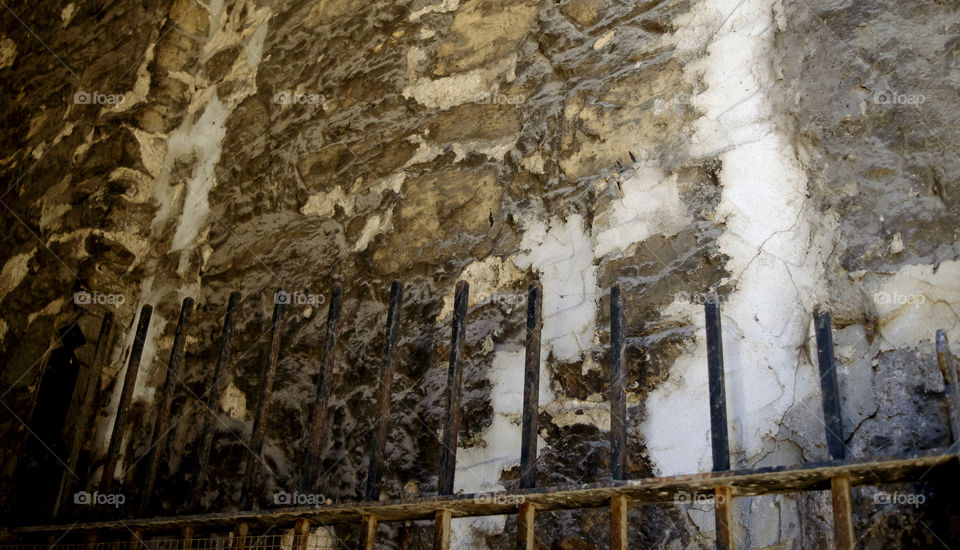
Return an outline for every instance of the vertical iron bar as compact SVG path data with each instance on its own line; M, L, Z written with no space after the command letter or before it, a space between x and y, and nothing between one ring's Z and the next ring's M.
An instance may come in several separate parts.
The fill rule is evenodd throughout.
M711 294L705 302L706 330L708 359L709 392L713 465L713 471L725 471L730 469L730 463L726 407L721 322L717 294Z
M253 423L249 447L251 456L248 457L245 478L242 492L245 506L254 507L257 501L257 492L260 485L257 481L264 439L263 430L269 408L269 402L272 392L272 387L276 372L279 354L280 342L286 306L286 300L278 299L281 290L274 294L275 307L273 311L271 340L267 360L264 366L257 405L257 411Z
M390 391L393 377L396 367L396 359L395 348L398 337L399 319L403 296L403 284L400 280L392 282L386 331L387 341L381 368L377 409L377 426L373 433L371 445L371 453L365 491L365 500L370 501L379 500L381 483L384 470L384 456L389 424L390 410Z
M610 374L611 378L610 389L610 461L611 475L614 480L626 479L627 450L626 419L626 396L625 392L626 372L625 364L626 344L626 323L623 302L622 288L620 284L615 284L611 287L610 300L611 337L610 350Z
M107 312L102 319L93 361L89 368L89 372L83 392L78 417L77 428L74 432L70 447L71 451L68 462L69 469L76 472L84 443L88 440L91 427L94 423L89 418L92 413L93 403L100 377L100 368L109 352L111 333L115 315L111 312ZM59 517L65 496L70 494L78 482L86 482L87 475L78 473L77 478L72 477L65 471L61 479L60 490L54 510L54 517Z
M450 550L451 523L452 513L449 509L441 509L436 512L434 527L434 531L433 550Z
M236 524L232 536L230 550L245 550L247 537L249 529L249 523L240 521Z
M521 434L521 468L519 485L521 489L532 488L536 486L538 433L539 391L539 379L541 348L542 310L542 288L539 281L532 281L529 286L527 315L522 429Z
M165 454L170 415L176 387L179 377L179 371L185 352L186 331L189 324L194 302L192 298L188 297L183 300L176 329L167 369L165 380L157 406L157 415L154 426L150 449L146 452L152 453L149 463L149 467L141 498L139 509L141 513L149 506L156 480L159 465Z
M108 447L106 462L101 477L102 492L109 493L113 487L120 450L127 424L128 415L131 403L144 345L146 339L153 307L149 305L143 305L140 311L139 319L121 392L120 398Z
M310 521L305 518L298 518L295 523L294 532L294 542L292 546L292 550L307 550L307 548L310 532Z
M628 501L626 495L613 495L610 500L610 550L628 550L627 536Z
M132 550L148 549L149 548L143 539L144 532L142 528L133 528L129 530L130 534L130 544L129 548Z
M441 467L438 483L438 494L443 495L453 495L456 464L457 443L461 422L461 410L460 403L463 372L463 363L466 317L469 292L469 284L465 281L458 281L455 290L450 356L447 385L446 411L441 453Z
M955 359L950 350L946 332L942 329L936 331L936 349L939 368L944 379L945 395L954 445L960 440L960 399L956 365Z
M326 325L325 351L320 366L316 391L316 399L312 410L305 448L305 453L300 490L308 493L317 489L320 481L320 474L319 469L321 458L321 448L326 429L329 395L329 384L332 373L338 324L341 310L342 288L340 284L336 282L331 291L331 296Z
M842 476L831 479L831 492L835 535L834 546L837 550L854 550L856 542L852 508L850 479Z
M516 550L536 550L535 523L535 504L530 502L521 502L519 506L517 518L517 537L515 546Z
M214 425L223 385L222 380L225 376L231 352L235 322L235 316L242 295L235 290L229 297L222 331L218 346L218 354L208 395L206 416L199 454L197 471L198 479L198 493L201 504L205 504L205 494L209 487L209 478L208 465L212 450L214 434Z
M181 536L182 542L180 546L180 550L193 550L195 533L194 527L190 526L186 526L181 529Z
M361 525L360 542L359 546L361 550L375 550L376 542L376 533L378 522L378 517L371 515L363 515Z
M720 486L715 488L714 493L715 516L716 538L716 550L733 550L735 547L733 492L731 486Z
M836 460L841 460L845 458L845 454L838 382L834 357L834 348L832 338L831 317L829 312L816 312L815 317L815 328L822 400L827 445L831 459Z

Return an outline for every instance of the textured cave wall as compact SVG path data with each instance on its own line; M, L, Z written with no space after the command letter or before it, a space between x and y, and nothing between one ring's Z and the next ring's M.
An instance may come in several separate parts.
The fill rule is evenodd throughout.
M233 289L243 293L233 357L218 415L211 509L235 509L241 500L241 476L276 288L323 296L337 280L346 288L328 434L323 444L324 497L346 502L362 496L390 280L406 282L383 495L394 497L435 491L453 286L461 277L471 283L458 490L510 490L517 477L525 288L537 276L545 290L539 485L599 481L607 476L608 287L624 284L629 328L630 477L687 473L710 469L702 297L708 288L722 295L733 464L739 468L826 459L810 324L812 309L822 303L833 311L849 454L863 456L936 446L949 438L931 339L937 327L959 342L957 95L960 82L955 45L960 16L949 2L783 2L769 0L668 2L459 0L269 2L265 1L11 3L1 16L0 68L4 234L0 236L0 358L7 415L0 418L2 440L29 446L25 428L55 329L77 321L88 341L76 353L89 365L102 306L75 304L75 291L119 295L117 344L100 377L89 447L95 488L110 432L138 308L155 305L121 467L124 490L136 494L139 458L146 451L181 298L198 299L154 513L185 511L196 498L192 472L226 299ZM320 351L326 306L290 308L267 428L265 493L294 488ZM810 548L830 546L828 495L784 496L741 500L739 538L746 547ZM923 508L874 504L874 490L858 491L858 529L867 545L934 546L951 539L949 495L922 485L885 488L926 495ZM631 509L633 544L666 548L711 547L711 507L659 505ZM548 548L602 548L607 528L604 511L538 515L538 536ZM516 528L513 517L454 521L458 547L503 548ZM430 537L423 524L411 534L387 525L385 548ZM124 94L118 105L78 104L76 93ZM13 484L18 456L3 455L4 488Z

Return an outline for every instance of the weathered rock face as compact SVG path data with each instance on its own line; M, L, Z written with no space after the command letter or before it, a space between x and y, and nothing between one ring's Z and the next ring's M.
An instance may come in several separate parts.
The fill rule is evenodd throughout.
M125 492L137 493L181 299L198 300L173 409L170 443L154 503L154 513L184 512L197 501L194 471L225 305L231 290L244 293L236 340L217 413L211 510L235 509L242 502L241 481L277 287L310 298L290 307L266 429L264 494L295 488L322 345L326 307L320 302L335 281L344 284L344 303L323 459L325 497L346 502L362 496L390 280L406 281L383 494L394 498L436 490L454 283L471 282L457 490L510 490L518 475L525 288L536 277L545 287L539 485L591 482L608 477L608 286L622 283L628 312L630 477L709 471L711 465L702 298L715 289L722 298L733 465L737 467L797 463L827 458L810 319L819 303L833 310L848 453L857 457L932 447L949 440L940 375L931 353L935 328L960 342L960 266L956 100L960 83L956 47L960 15L948 2L803 2L708 0L676 2L449 0L117 2L11 3L0 31L2 210L7 231L0 235L0 354L7 415L0 422L5 443L31 446L26 428L58 329L77 323L87 341L75 350L78 364L92 365L100 316L109 309L118 315L116 344L98 375L94 419L67 417L65 432L90 426L81 464L98 486L140 305L155 305L121 461ZM787 495L740 500L738 511L744 547L829 548L829 498ZM955 514L935 485L888 488L925 496L924 506L884 505L864 489L856 509L865 544L931 548L960 536L947 526ZM632 510L631 545L669 548L712 547L711 507L662 505ZM594 548L607 534L604 512L538 515L538 536L550 548ZM457 548L509 546L515 518L455 520ZM3 457L4 490L20 472L42 472L42 463L11 453ZM428 526L387 529L385 548L429 538ZM49 503L38 497L22 517L43 513Z

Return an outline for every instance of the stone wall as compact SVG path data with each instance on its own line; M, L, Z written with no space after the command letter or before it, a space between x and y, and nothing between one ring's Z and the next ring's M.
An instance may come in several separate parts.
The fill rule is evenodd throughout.
M611 0L112 1L8 4L0 31L2 210L6 230L0 237L0 347L5 415L0 417L3 442L28 446L31 409L57 329L76 322L86 337L76 356L89 366L102 313L115 310L119 337L98 382L96 419L68 418L68 429L92 425L88 446L95 486L111 432L138 309L152 303L154 311L121 464L125 490L136 493L137 459L146 452L181 299L198 300L173 410L170 456L162 469L154 513L175 513L197 498L192 472L226 299L234 289L244 293L232 363L217 414L211 509L235 509L241 501L241 476L277 287L319 300L335 281L345 286L329 434L324 443L325 498L353 501L362 495L389 287L394 278L406 281L384 494L392 498L435 491L454 283L465 278L471 289L457 490L512 489L518 475L525 288L536 277L545 287L539 485L600 481L607 476L608 286L623 284L628 314L630 477L707 472L710 462L703 296L714 289L722 299L733 467L791 464L826 459L811 319L818 304L833 312L847 446L852 457L936 447L949 439L932 339L938 327L960 342L960 287L957 33L960 17L950 2L722 0L626 2ZM326 305L291 306L266 430L267 492L292 489L321 353ZM876 504L875 490L857 491L858 530L865 544L936 548L960 536L948 496L931 484L887 489L925 495L922 507ZM829 495L783 496L740 500L738 538L749 548L826 548L831 543ZM630 535L637 547L712 547L712 508L680 504L634 507ZM605 511L538 515L537 532L547 548L595 548L607 533ZM454 520L457 548L509 546L514 518ZM388 527L385 548L429 538L429 527ZM13 486L19 456L4 453L3 488ZM75 292L95 297L78 305Z

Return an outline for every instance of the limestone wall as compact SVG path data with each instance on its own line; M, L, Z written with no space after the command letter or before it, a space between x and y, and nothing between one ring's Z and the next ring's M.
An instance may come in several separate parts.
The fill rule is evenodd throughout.
M345 502L362 496L389 286L394 278L406 281L384 494L392 498L435 491L454 282L472 283L457 488L464 491L511 489L518 474L525 288L536 277L545 287L539 485L600 481L607 475L608 286L624 284L629 330L630 476L670 475L711 469L702 298L712 289L722 298L732 459L736 468L826 459L811 319L818 304L833 312L848 453L861 457L937 446L948 440L942 382L932 353L935 328L960 343L960 286L957 32L960 16L951 2L716 0L664 2L488 0L119 1L8 4L0 29L2 218L7 229L0 237L0 357L7 416L0 417L0 438L21 445L47 348L56 329L77 320L89 342L77 352L89 365L102 311L115 310L120 337L98 383L97 419L69 419L91 425L95 479L109 439L138 307L156 306L120 470L127 471L148 448L156 390L162 384L180 300L194 296L198 304L174 408L171 452L158 483L157 512L172 513L196 497L191 474L227 296L236 289L244 294L231 370L218 412L213 509L235 509L276 288L316 298L343 282L344 303L329 435L324 442L325 497ZM266 431L267 492L294 488L319 359L326 305L291 307ZM828 495L788 495L743 500L738 509L744 548L829 548ZM867 544L936 548L949 539L950 498L931 484L898 488L927 498L923 507L876 504L874 490L857 491L858 532ZM712 509L681 504L632 508L630 537L639 548L712 547ZM595 548L606 537L605 511L538 515L538 534L548 548ZM458 549L509 546L515 518L454 520ZM78 292L124 297L120 304L76 304ZM15 476L16 454L4 455L4 484ZM400 547L399 526L387 526L385 547ZM430 540L423 525L409 540ZM136 467L124 487L136 492Z

